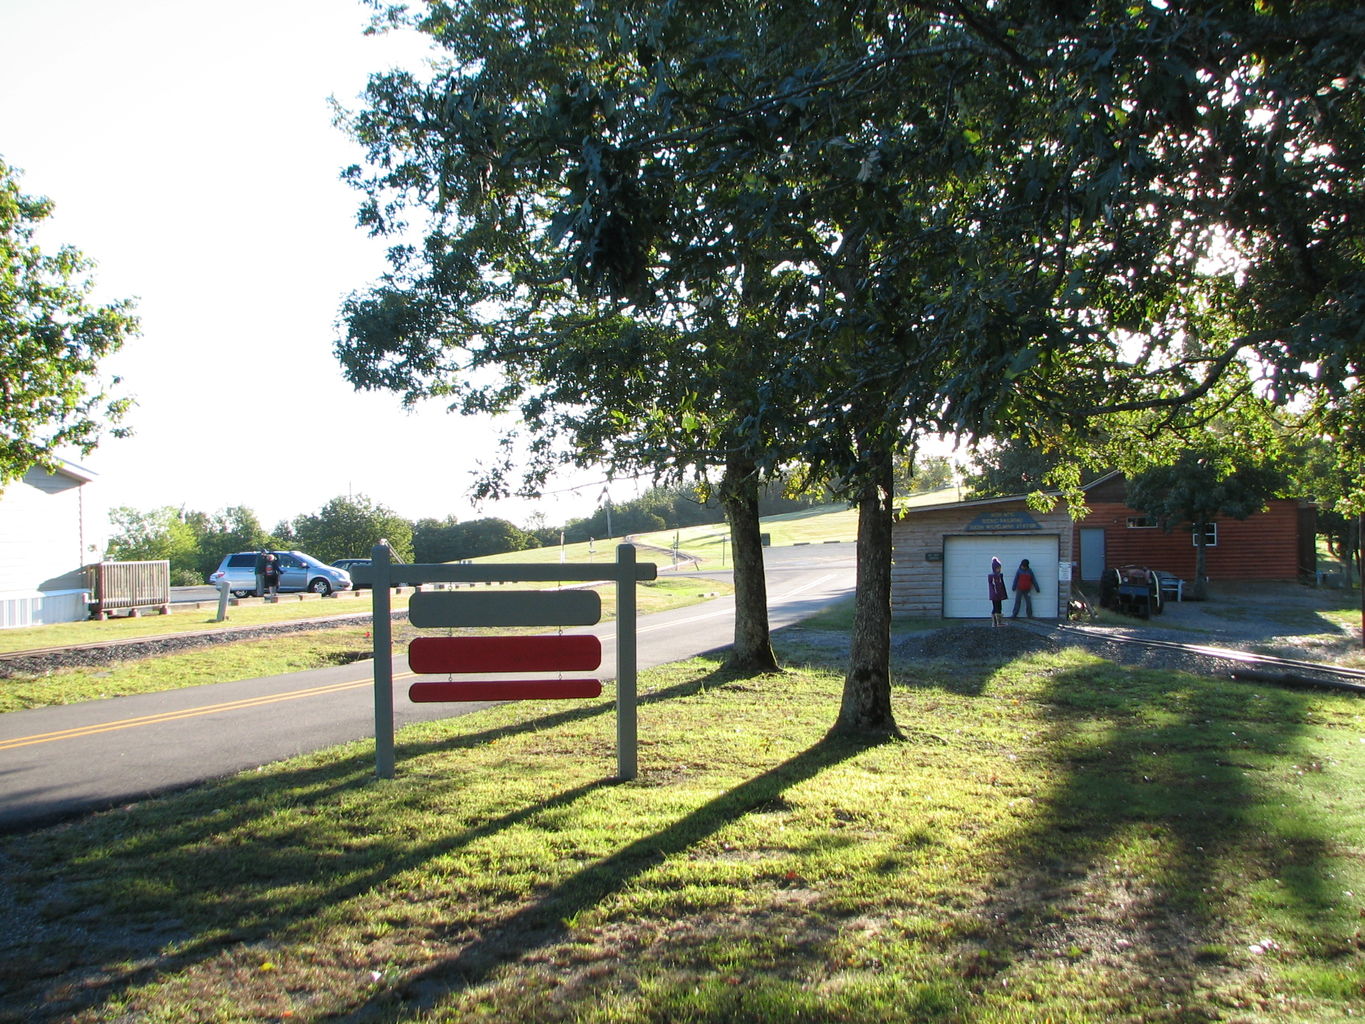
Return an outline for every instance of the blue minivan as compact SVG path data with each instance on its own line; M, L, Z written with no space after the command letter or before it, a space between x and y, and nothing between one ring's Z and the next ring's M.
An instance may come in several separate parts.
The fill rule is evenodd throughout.
M280 565L280 592L306 591L326 595L336 590L348 590L352 588L351 576L344 570L327 564L300 551L272 551ZM223 579L227 580L230 591L239 598L254 595L256 588L255 565L259 552L239 552L225 555L219 569L208 577L208 585L218 586Z

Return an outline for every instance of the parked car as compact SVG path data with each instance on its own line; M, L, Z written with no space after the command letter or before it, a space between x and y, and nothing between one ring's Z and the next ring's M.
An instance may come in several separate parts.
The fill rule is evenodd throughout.
M349 572L358 567L370 567L372 560L368 558L344 558L335 560L331 565ZM369 584L355 583L354 585L357 590L369 588Z
M373 563L371 558L343 558L332 562L334 566L350 571L359 567L368 567ZM357 583L352 581L356 590L372 588L369 583ZM422 590L420 585L413 589ZM393 587L398 587L398 584L392 584Z
M349 590L353 586L348 571L325 563L300 551L272 551L280 565L280 578L279 591L284 592L308 591L325 595L335 590ZM225 555L218 570L209 576L208 584L216 586L226 577L231 592L239 598L254 595L256 586L255 567L258 552L238 552Z

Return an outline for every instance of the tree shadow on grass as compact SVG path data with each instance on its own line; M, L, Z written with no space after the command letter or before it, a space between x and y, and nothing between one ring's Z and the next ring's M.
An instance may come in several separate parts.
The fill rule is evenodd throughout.
M494 818L476 821L440 840L413 845L393 823L428 811L433 800L459 801L458 782L432 779L413 785L394 783L374 779L372 744L357 743L355 753L340 758L320 754L316 763L285 772L244 774L12 841L24 845L35 866L6 881L30 896L25 925L0 941L0 988L8 992L0 1021L56 1021L107 1001L155 978L180 971L228 946L284 932L403 873L554 809L567 807L615 780L604 778L565 789ZM532 921L567 916L572 905L588 906L667 852L726 824L725 814L759 804L829 761L823 746L743 787L650 841L642 841L545 896L460 960L459 971L513 946ZM423 741L402 740L402 759L449 753L615 714L615 701L601 701L502 726ZM743 681L745 677L721 668L704 676L639 696L641 706L683 698ZM389 790L371 813L384 817L385 840L376 843L373 822L338 813L335 806L359 799L371 787ZM259 838L249 848L222 842L241 828ZM300 812L337 823L321 838ZM277 831L269 827L273 816L283 823Z
M772 807L785 792L867 749L868 742L826 737L800 754L731 789L663 829L635 841L569 877L462 948L459 952L405 979L400 991L383 991L342 1020L368 1020L380 1006L393 1015L405 1015L419 1011L487 980L498 967L570 937L570 921L633 883L640 876L673 855L686 851L749 813Z
M1208 1002L1216 977L1245 964L1247 947L1263 937L1259 931L1229 934L1248 886L1270 878L1284 882L1282 911L1307 930L1330 899L1322 886L1328 835L1303 815L1280 811L1270 772L1299 750L1313 696L1270 688L1251 693L1232 684L1177 673L1107 668L1060 673L1042 699L1055 782L1049 790L1032 796L1043 808L1023 831L1007 836L994 853L993 878L982 893L959 965L964 989L979 995L988 986L1073 970L1104 991L1099 975L1124 976L1122 999L1140 1003L1113 1008L1146 1019L1202 1020L1215 1008Z

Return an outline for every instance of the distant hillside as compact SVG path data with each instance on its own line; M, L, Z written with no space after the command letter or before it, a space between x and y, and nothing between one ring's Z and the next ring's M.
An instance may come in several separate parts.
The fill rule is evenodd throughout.
M827 504L761 517L761 531L768 535L772 546L856 541L858 509L841 504ZM703 567L712 568L730 565L728 526L724 522L626 534L641 545L659 552L677 550L681 559L700 560ZM529 549L491 556L477 560L491 562L525 562L558 561L561 557L568 562L588 562L614 559L616 546L624 537L612 538ZM955 501L959 498L955 487L908 496L896 503L901 507L936 504Z

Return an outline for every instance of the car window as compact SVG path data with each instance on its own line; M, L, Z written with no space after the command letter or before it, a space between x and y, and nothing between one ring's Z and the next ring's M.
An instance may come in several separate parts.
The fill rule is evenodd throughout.
M296 557L289 554L279 554L278 559L282 566L289 568L297 568L301 567L305 564Z
M230 568L254 568L255 558L255 554L238 554L230 556L227 564Z

